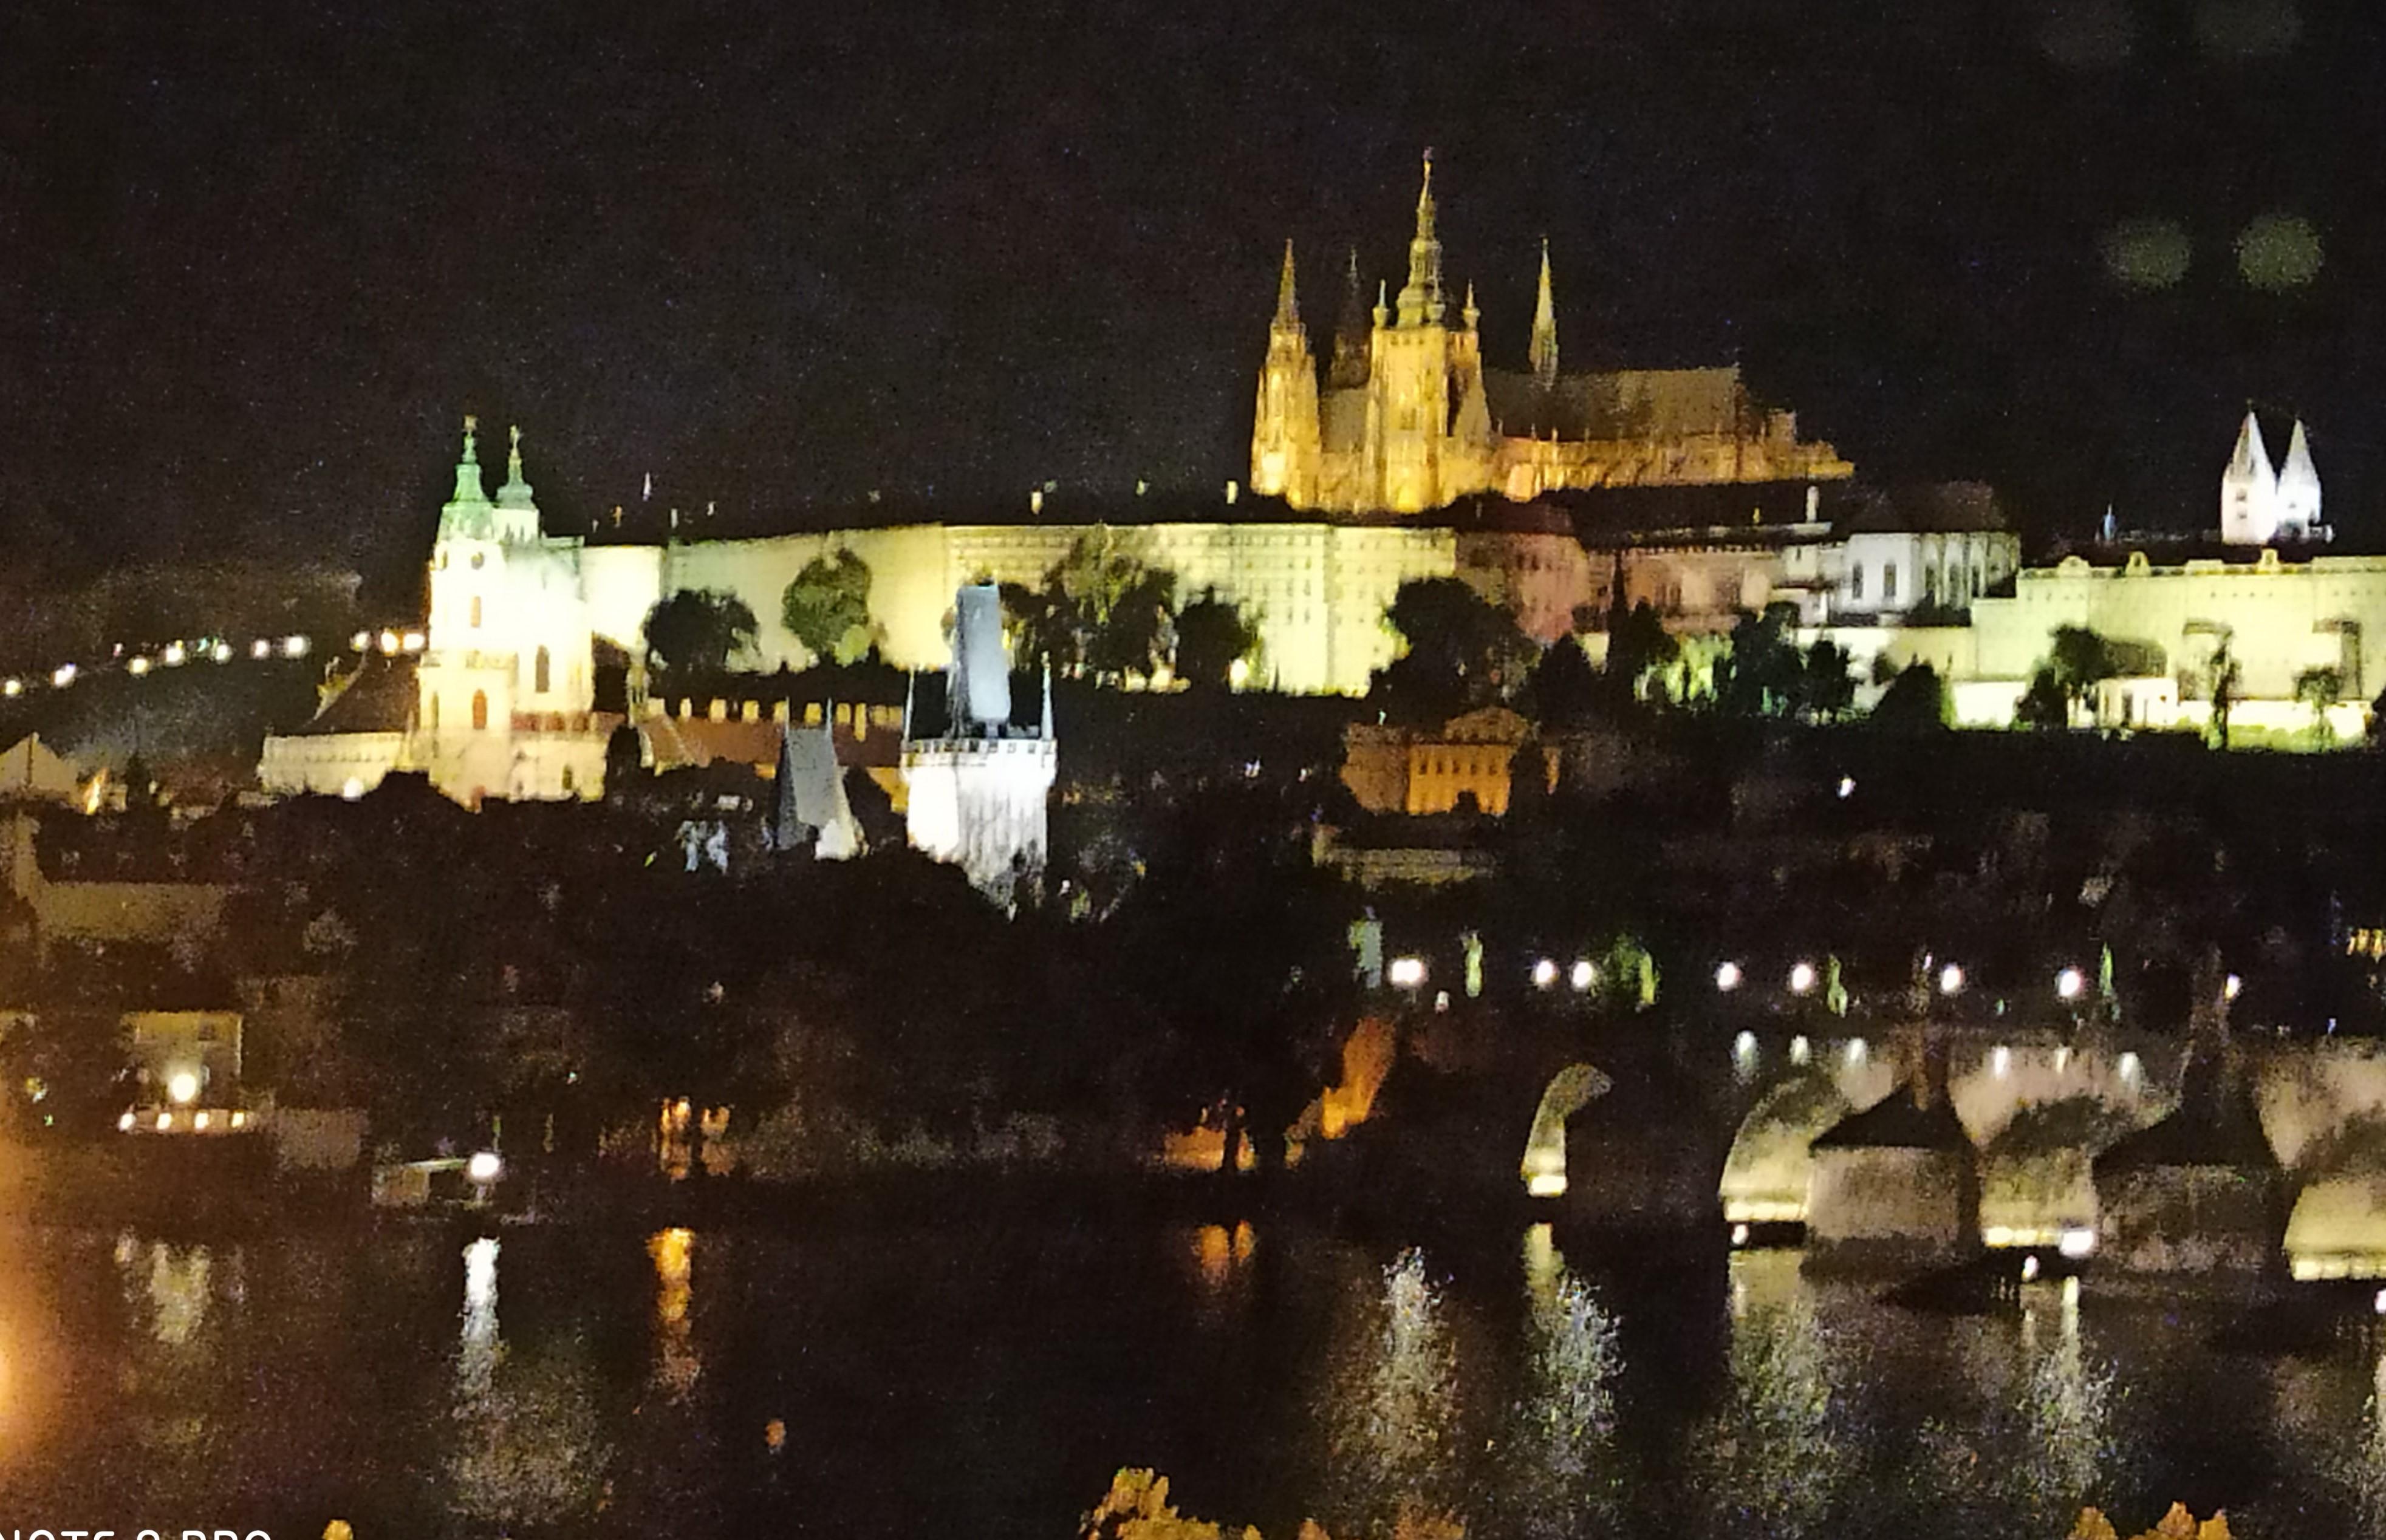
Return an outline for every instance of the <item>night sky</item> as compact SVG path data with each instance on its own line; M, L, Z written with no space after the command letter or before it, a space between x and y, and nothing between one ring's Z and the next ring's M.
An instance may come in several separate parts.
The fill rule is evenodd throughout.
M2217 474L2246 399L2308 418L2333 520L2355 538L2386 539L2386 430L2378 423L2386 124L2378 8L2267 0L2031 0L1974 5L1697 0L1342 8L1317 5L685 5L545 7L228 4L19 6L0 31L0 526L86 563L233 550L326 557L380 573L421 559L462 411L523 423L551 529L581 525L656 478L656 501L799 525L879 488L975 508L1050 478L1071 487L1213 486L1246 472L1251 393L1284 238L1298 241L1312 335L1330 326L1344 251L1397 285L1422 145L1435 145L1450 278L1478 282L1492 363L1521 368L1539 236L1551 238L1568 367L1742 361L1758 387L1877 478L1990 478L2035 529L2083 528L2113 500L2126 523L2201 527L2216 520Z

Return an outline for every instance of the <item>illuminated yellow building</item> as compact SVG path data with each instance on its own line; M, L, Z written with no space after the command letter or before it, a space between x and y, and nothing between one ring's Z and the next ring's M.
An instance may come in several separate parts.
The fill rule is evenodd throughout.
M1428 151L1404 287L1389 301L1381 284L1373 308L1365 307L1354 254L1324 391L1298 307L1293 254L1288 244L1256 397L1250 470L1251 489L1299 508L1367 516L1412 514L1446 507L1465 495L1494 491L1519 501L1562 488L1839 480L1853 472L1827 444L1800 441L1793 413L1764 408L1749 395L1736 367L1561 374L1551 272L1545 246L1526 372L1488 369L1472 285L1454 317L1445 293Z

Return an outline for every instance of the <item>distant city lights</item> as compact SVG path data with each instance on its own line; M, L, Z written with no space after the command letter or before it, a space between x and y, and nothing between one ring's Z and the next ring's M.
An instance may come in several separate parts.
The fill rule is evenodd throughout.
M294 634L283 638L282 645L283 655L290 659L306 656L310 646L309 639L304 635Z
M1802 960L1793 966L1790 973L1789 986L1794 994L1803 995L1811 991L1816 982L1816 971L1811 963Z
M1851 797L1856 783L1853 778L1842 776L1838 784L1837 795L1841 800Z
M2066 1002L2078 1000L2085 991L2085 979L2081 970L2075 967L2067 967L2061 970L2056 977L2055 987L2058 997Z
M187 660L187 652L182 643L178 641L168 645L162 651L161 660L166 667L180 667Z
M1393 959L1388 967L1387 976L1390 983L1397 987L1413 989L1421 986L1426 978L1425 965L1421 958L1408 956Z
M1728 992L1737 988L1742 981L1742 970L1737 962L1726 961L1717 967L1714 976L1715 986L1719 991Z
M1539 959L1533 965L1530 975L1533 983L1537 988L1547 990L1554 986L1559 973L1558 966L1551 958L1544 958Z
M69 663L60 666L52 673L51 678L54 686L62 688L70 685L76 679L78 670L74 664Z
M2242 981L2239 975L2232 973L2227 976L2223 987L2223 999L2233 1003L2239 996L2242 989Z
M263 660L270 657L273 650L272 643L269 639L260 638L251 642L250 656L253 659Z
M1596 980L1596 970L1592 963L1587 960L1577 960L1573 965L1570 974L1570 981L1575 992L1587 992Z
M135 677L140 677L150 671L151 666L150 660L145 657L136 656L129 660L126 666L128 673Z
M1955 964L1950 963L1940 970L1938 982L1940 993L1945 995L1952 996L1960 993L1965 987L1965 976L1962 968Z

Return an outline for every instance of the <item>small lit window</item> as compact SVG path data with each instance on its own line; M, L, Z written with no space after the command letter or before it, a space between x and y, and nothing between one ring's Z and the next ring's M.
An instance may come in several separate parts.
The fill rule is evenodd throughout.
M479 570L483 568L485 557L483 553L476 552L471 555L470 565L474 570Z
M476 731L486 730L488 723L488 702L485 692L476 691L472 696L471 712L471 727Z
M483 625L483 598L477 595L471 597L470 606L469 623L471 628L478 629Z
M534 694L545 695L550 692L551 669L550 651L546 645L537 647L534 657Z

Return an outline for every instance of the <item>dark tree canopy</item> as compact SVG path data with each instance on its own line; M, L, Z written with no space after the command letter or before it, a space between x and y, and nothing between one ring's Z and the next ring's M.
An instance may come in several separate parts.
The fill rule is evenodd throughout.
M733 595L714 590L680 590L657 603L647 615L645 628L650 667L679 676L725 670L735 657L752 652L759 630L752 610Z
M1533 716L1544 728L1577 727L1597 715L1606 701L1610 687L1592 668L1582 646L1573 637L1563 637L1547 649L1529 679L1529 695Z
M1666 631L1657 611L1645 600L1628 609L1620 609L1611 629L1605 670L1626 695L1637 697L1649 673L1670 666L1679 657L1679 641Z
M1114 683L1130 675L1149 676L1170 659L1174 646L1175 574L1147 563L1136 541L1104 525L1086 532L1049 572L1039 589L1015 583L1002 584L1002 598L1015 642L1014 657L1024 667L1048 659L1059 673L1086 673Z
M1235 604L1219 598L1212 588L1175 616L1175 672L1195 686L1224 687L1231 683L1234 664L1251 660L1259 646L1259 633Z
M1434 578L1402 582L1385 618L1407 645L1403 654L1377 675L1371 697L1387 712L1412 722L1439 721L1506 698L1523 684L1539 653L1507 611L1483 599L1472 587L1457 578Z
M1931 665L1916 661L1897 673L1874 707L1868 720L1881 730L1903 732L1931 732L1949 727L1949 698L1944 682Z

